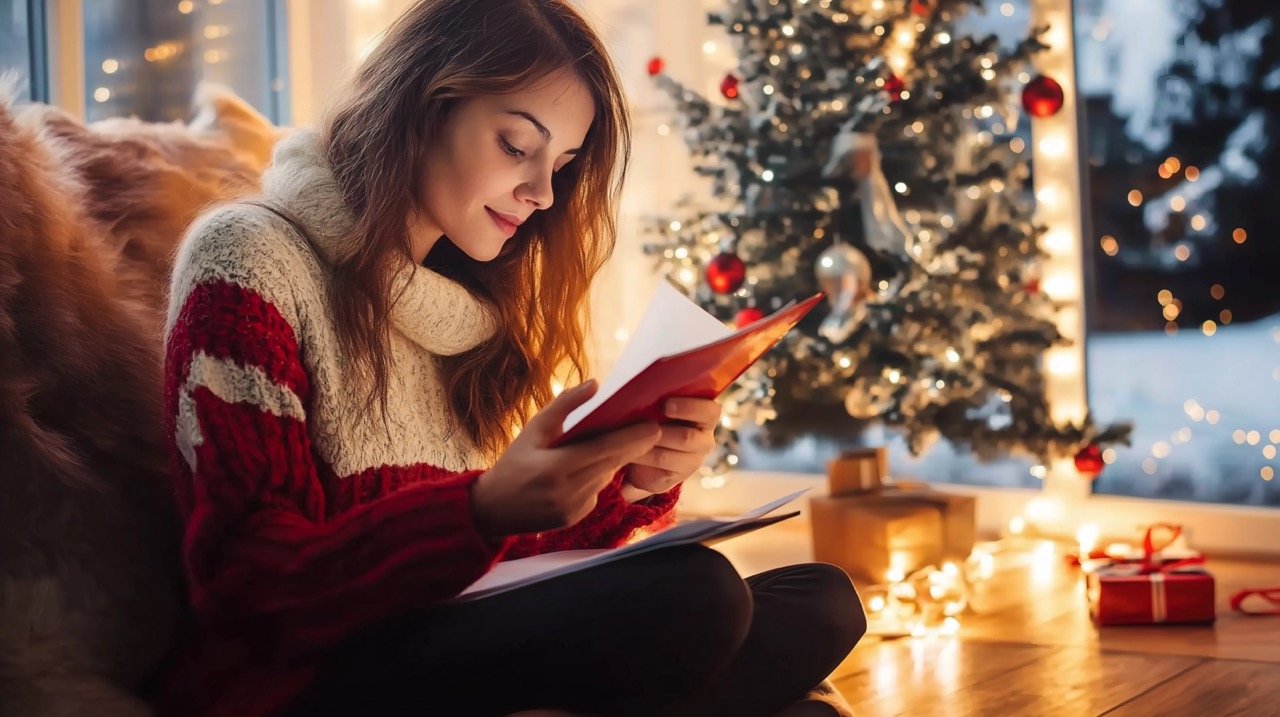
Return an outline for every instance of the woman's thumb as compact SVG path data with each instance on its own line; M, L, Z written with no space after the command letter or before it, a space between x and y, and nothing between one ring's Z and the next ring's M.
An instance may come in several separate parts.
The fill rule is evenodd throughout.
M531 426L536 424L538 430L550 435L558 435L562 429L563 422L571 412L591 398L595 394L597 386L595 379L590 379L574 387L563 391L540 411L531 422Z

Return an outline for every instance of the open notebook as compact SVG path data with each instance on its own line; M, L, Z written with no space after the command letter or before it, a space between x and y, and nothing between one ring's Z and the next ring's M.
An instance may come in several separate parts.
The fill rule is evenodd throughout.
M708 545L799 515L799 510L773 516L769 514L804 494L807 489L784 496L732 519L699 519L680 523L668 529L626 546L612 549L578 550L561 551L499 563L490 571L460 593L454 600L459 601L475 600L518 589L536 583L606 563L613 562L664 547L697 543Z
M593 397L568 415L557 445L626 426L644 420L662 421L665 400L678 396L712 398L718 396L750 366L776 344L824 297L821 292L799 303L792 301L772 314L734 332L664 280L659 285L642 320L608 376Z

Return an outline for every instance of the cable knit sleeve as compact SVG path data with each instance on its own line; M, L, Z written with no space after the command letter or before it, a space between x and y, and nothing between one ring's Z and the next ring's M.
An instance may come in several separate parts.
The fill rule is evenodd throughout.
M287 655L322 647L384 617L450 597L485 573L501 556L508 543L490 544L476 531L471 511L471 487L480 472L449 473L436 469L428 476L401 476L397 482L410 486L342 512L332 511L322 478L333 479L330 471L314 453L307 426L310 385L294 330L277 307L242 282L207 281L196 284L185 296L167 337L165 374L168 426L175 466L175 491L184 522L182 552L192 608L203 625L257 637Z
M504 555L504 559L514 559L550 552L574 549L609 548L621 545L638 529L652 524L664 518L672 511L682 490L680 484L665 493L654 495L634 503L628 503L622 496L621 489L626 469L617 472L610 484L598 494L596 506L590 514L575 525L560 530L518 536Z

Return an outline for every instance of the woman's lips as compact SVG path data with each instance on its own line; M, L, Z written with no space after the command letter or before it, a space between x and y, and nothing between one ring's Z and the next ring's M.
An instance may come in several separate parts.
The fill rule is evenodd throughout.
M505 235L509 238L514 235L518 227L515 223L506 219L501 215L486 206L486 210L493 221Z

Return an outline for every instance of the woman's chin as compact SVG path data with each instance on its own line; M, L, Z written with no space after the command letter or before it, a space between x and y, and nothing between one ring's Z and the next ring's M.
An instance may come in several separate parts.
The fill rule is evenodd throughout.
M479 241L455 242L460 250L470 258L479 262L489 262L498 257L505 245L506 240L495 241L488 239Z

